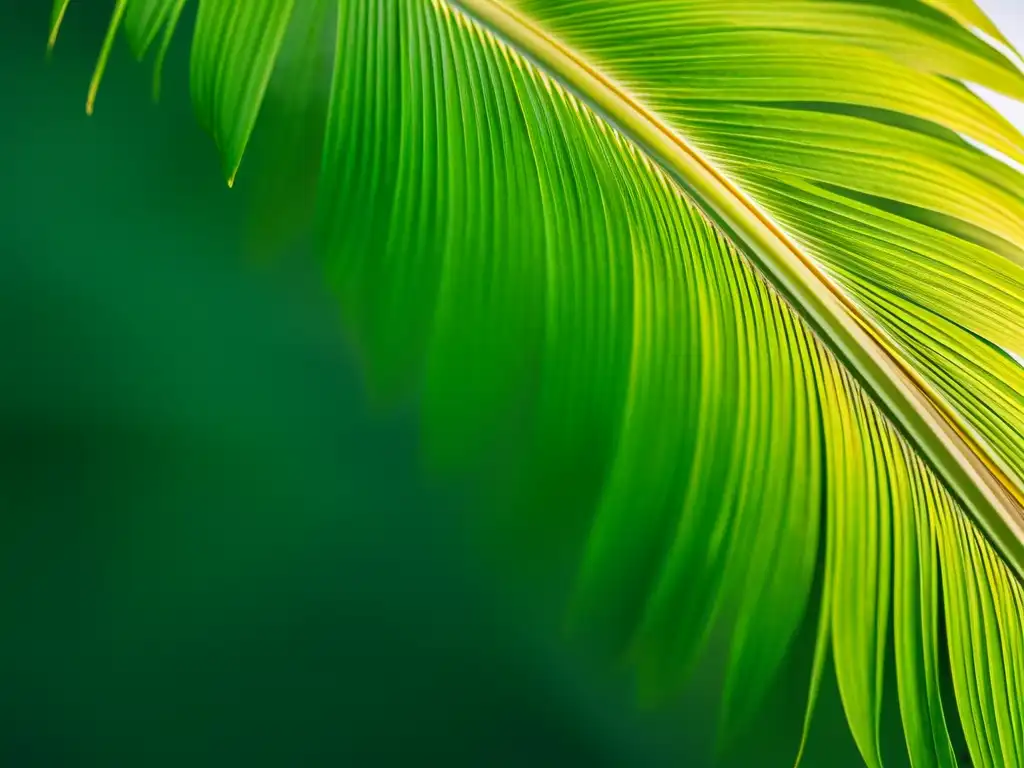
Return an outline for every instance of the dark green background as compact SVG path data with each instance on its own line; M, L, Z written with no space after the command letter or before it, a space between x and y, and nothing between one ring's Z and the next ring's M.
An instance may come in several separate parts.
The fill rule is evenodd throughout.
M600 766L707 765L714 727L715 658L687 698L654 714L635 707L629 680L561 635L557 609L565 585L556 581L541 595L510 591L495 579L477 542L469 541L458 518L487 506L476 493L420 471L414 403L368 409L359 375L346 351L336 308L306 250L294 243L276 260L250 250L244 173L235 192L225 188L211 141L194 126L187 94L187 38L180 37L168 64L162 105L149 102L150 75L118 44L92 119L82 110L109 3L73 3L53 61L44 57L49 2L5 2L0 19L0 632L0 766L303 765ZM732 756L733 765L788 765L793 732L806 681L796 674L781 682L774 705ZM830 689L807 766L857 765ZM890 706L887 729L898 728Z

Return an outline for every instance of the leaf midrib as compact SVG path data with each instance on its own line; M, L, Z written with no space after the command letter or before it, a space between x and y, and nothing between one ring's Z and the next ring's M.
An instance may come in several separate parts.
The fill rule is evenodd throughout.
M942 480L1017 575L1024 581L1024 493L1000 460L970 425L906 362L883 330L762 210L685 139L616 82L537 24L499 0L432 0L437 4L480 25L583 101L667 173L708 217L714 221L856 378Z

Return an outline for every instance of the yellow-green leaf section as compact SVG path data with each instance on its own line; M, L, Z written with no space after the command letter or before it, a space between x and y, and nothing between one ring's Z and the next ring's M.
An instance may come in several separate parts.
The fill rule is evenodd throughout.
M972 1L874 0L335 0L331 82L318 190L326 267L373 381L390 390L412 380L421 386L427 446L438 459L476 464L509 436L507 506L533 545L575 547L580 561L572 617L632 664L643 688L658 694L678 691L717 625L726 621L731 637L723 700L724 734L755 717L803 622L819 622L810 704L830 655L854 740L867 765L881 765L882 691L891 652L908 755L914 766L953 766L960 732L975 765L1024 766L1021 492L1024 458L1024 371L1005 351L1024 353L1024 177L965 141L965 137L1024 160L1024 138L962 84L967 81L1022 99L1024 75L973 30L1000 38ZM286 0L199 0L192 52L193 99L234 177L289 24L305 24ZM176 24L180 0L127 0L124 20L138 54Z

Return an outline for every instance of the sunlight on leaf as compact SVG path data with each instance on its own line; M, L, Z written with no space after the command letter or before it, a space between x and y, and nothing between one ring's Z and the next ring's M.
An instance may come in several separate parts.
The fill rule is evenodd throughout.
M731 632L722 701L722 733L733 739L757 714L805 622L818 621L804 739L829 654L853 739L867 766L886 764L881 734L885 676L892 661L908 755L914 766L953 766L961 732L974 765L1024 766L1024 593L1024 366L1024 174L979 147L1024 162L1024 135L964 83L1024 100L1022 70L974 31L1003 39L972 0L632 0L345 0L336 4L333 77L326 91L318 211L325 268L373 385L390 394L419 387L427 453L438 467L475 467L502 451L494 519L512 519L524 534L500 533L526 569L548 545L579 562L571 621L631 664L644 698L672 697L693 673L717 627ZM191 56L192 94L200 122L214 137L233 183L287 32L317 42L321 16L296 14L293 0L199 0ZM126 28L138 56L175 27L181 1L128 0ZM308 96L309 72L296 67L296 91Z

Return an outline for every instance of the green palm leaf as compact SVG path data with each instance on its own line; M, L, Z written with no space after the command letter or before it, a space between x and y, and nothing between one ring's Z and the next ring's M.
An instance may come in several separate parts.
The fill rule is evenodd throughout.
M804 619L817 616L818 634L807 720L830 652L852 734L867 765L880 765L879 728L887 654L893 653L901 717L913 766L956 765L950 731L961 729L975 765L1024 766L1024 369L1003 350L1024 353L1024 177L964 138L1024 161L1024 137L961 83L969 82L1024 99L1024 73L971 28L1006 43L971 0L322 0L200 0L192 47L191 82L196 111L221 148L228 179L234 179L287 35L307 40L330 24L333 74L326 98L319 196L327 268L375 383L390 390L415 373L425 383L424 418L431 454L446 462L474 462L499 434L518 438L506 504L538 543L576 542L580 561L572 616L633 663L644 689L659 696L678 689L721 621L732 630L722 720L727 734L756 714ZM119 0L94 83L121 22L140 57L162 36L161 60L185 0ZM316 67L296 66L294 88L307 102ZM68 3L56 0L52 41Z

